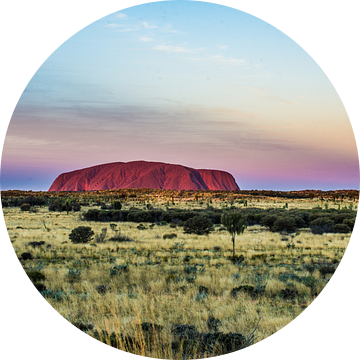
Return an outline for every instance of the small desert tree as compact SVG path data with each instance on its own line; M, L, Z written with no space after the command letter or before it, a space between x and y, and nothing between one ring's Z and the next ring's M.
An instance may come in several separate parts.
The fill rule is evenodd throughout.
M233 246L233 258L235 258L235 238L236 234L242 234L247 226L246 221L246 217L243 217L241 213L237 212L224 212L221 217L221 222L225 227L230 234L232 238Z

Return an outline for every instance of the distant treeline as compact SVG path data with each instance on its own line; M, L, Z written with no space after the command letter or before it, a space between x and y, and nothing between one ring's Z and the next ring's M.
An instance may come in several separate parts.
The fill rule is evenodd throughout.
M291 233L296 231L301 228L310 228L311 232L315 234L330 233L348 233L352 231L354 226L356 215L356 211L348 209L342 210L314 208L309 210L301 209L288 210L284 209L238 208L233 207L230 211L238 211L246 218L248 226L255 225L262 225L268 227L269 231L278 232L284 231ZM211 208L191 210L171 209L166 210L156 209L144 210L136 208L132 208L128 210L109 210L91 209L81 215L84 221L107 222L125 222L165 224L172 223L178 226L184 226L189 219L201 216L205 217L215 225L221 224L221 216L224 211L229 211L229 209L225 210Z
M82 204L99 204L118 200L127 201L132 201L153 202L159 199L166 200L170 202L177 201L205 201L214 200L229 201L271 198L298 199L315 199L331 201L341 201L345 199L351 200L355 200L359 198L359 190L343 190L329 191L313 190L291 191L253 190L224 191L202 190L189 190L185 191L148 189L129 189L107 190L92 191L70 192L39 192L15 190L1 191L2 206L21 206L24 202L33 206L49 206L56 202L61 203L69 202Z
M215 198L207 196L208 204L207 209L187 210L172 208L165 210L154 208L156 201L147 194L143 196L130 192L135 190L144 191L144 189L124 189L129 191L129 195L112 191L113 196L105 195L101 192L96 192L98 196L94 196L94 192L68 193L52 193L47 192L42 196L36 196L32 193L28 196L14 196L14 192L2 192L2 207L17 206L26 212L35 206L48 206L49 211L81 211L81 206L96 205L102 209L91 209L81 215L85 221L115 222L124 221L140 223L144 222L157 223L173 223L181 226L190 219L200 215L205 217L213 224L220 224L223 211L228 211L229 209L217 209L210 206L210 200ZM340 233L348 233L353 230L356 214L351 203L349 208L338 210L320 207L312 209L293 209L289 210L285 208L277 209L272 208L264 209L251 206L238 208L234 204L236 198L239 204L246 202L242 197L235 198L239 191L227 192L218 191L210 193L214 195L228 196L227 200L232 204L229 210L241 212L247 220L248 225L266 225L270 231L281 231L294 232L301 228L309 228L313 233L318 234L335 232ZM129 202L146 204L146 210L134 207L127 210L122 209L120 198ZM204 192L187 191L182 194L187 196L194 195L197 202L201 203L200 197ZM337 192L331 192L334 200L346 196L341 191ZM279 197L279 192L263 191L261 197L265 194ZM358 192L347 191L347 196L352 200ZM168 204L174 204L174 197L167 197ZM149 189L163 195L167 191Z

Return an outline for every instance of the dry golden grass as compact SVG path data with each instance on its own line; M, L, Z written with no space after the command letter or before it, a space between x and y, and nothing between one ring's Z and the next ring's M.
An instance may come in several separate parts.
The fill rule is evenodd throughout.
M351 235L335 234L314 235L305 230L293 238L289 235L286 242L283 235L272 233L260 226L249 227L236 241L236 253L245 256L242 266L232 264L228 257L232 256L232 244L228 233L217 229L206 236L184 234L182 228L171 228L167 225L139 231L134 223L117 223L121 233L136 241L125 243L109 242L86 244L72 244L69 239L69 231L81 225L89 226L99 235L103 228L107 228L107 240L116 233L110 229L110 223L82 222L77 213L65 213L50 212L45 208L39 208L37 212L22 212L14 208L4 208L4 214L10 238L18 256L25 252L31 252L36 259L31 261L21 261L25 269L35 268L42 262L44 266L41 271L46 277L45 285L50 291L66 294L61 301L49 296L47 300L57 311L72 323L92 324L95 329L128 334L135 337L143 336L138 328L139 323L147 322L160 324L165 328L161 336L170 343L170 329L173 324L194 324L200 332L208 332L207 321L210 314L221 321L220 332L238 332L248 336L260 320L256 333L257 341L264 339L288 324L308 306L325 286L331 275L322 277L317 269L313 274L315 283L312 288L299 281L291 280L287 282L281 281L281 275L294 274L300 277L310 276L302 265L313 262L340 262ZM155 357L180 359L181 355L172 351L170 347L149 346L142 341L143 346L136 350L138 354ZM257 286L265 284L267 278L267 283L264 295L256 297L240 291L235 299L230 294L232 289L242 284ZM202 263L205 272L197 272L193 282L187 281L184 266ZM288 207L313 207L315 203L308 200L288 201ZM129 264L129 271L111 277L110 269L121 264ZM288 300L281 298L281 291L289 287L297 292L298 296ZM104 294L99 294L94 288L102 283L112 289ZM198 293L199 286L207 287L209 292L206 298L201 298ZM256 203L257 207L274 207L274 200ZM33 241L46 241L44 246L33 248L27 244ZM80 276L69 278L69 269L78 269ZM164 240L163 234L176 233L176 239ZM292 249L286 246L291 242L296 246ZM179 205L188 208L185 201ZM220 247L221 251L215 251L213 247ZM185 255L189 257L188 262L184 262ZM179 281L173 281L179 275ZM224 206L219 202L217 206ZM171 272L175 274L171 279Z

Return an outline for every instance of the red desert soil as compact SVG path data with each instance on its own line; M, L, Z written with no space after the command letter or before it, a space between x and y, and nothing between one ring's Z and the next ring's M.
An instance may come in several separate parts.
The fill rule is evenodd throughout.
M176 165L157 162L135 161L131 162L119 162L99 165L62 174L58 176L50 187L49 191L81 191L106 190L126 188L145 188L175 190L240 190L232 175L224 171L214 170L194 169L180 165Z

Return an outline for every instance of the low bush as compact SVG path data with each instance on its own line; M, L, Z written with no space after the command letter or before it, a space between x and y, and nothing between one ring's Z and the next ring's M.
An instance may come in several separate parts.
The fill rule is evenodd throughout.
M98 221L103 222L108 222L113 221L112 216L112 212L110 211L106 211L106 210L104 211L100 211L98 215Z
M173 233L169 234L164 234L163 237L164 241L166 239L172 239L177 237L177 234Z
M39 247L45 245L45 241L32 241L34 242L29 242L28 245L33 247L34 248Z
M186 211L182 210L178 211L174 210L167 210L169 211L164 211L162 214L162 221L164 221L167 223L173 222L177 224L180 220L184 222L197 215L199 214L193 211Z
M99 214L101 211L97 209L91 209L84 213L83 216L84 220L89 221L99 221L98 218Z
M153 218L149 212L145 211L130 211L127 216L127 221L135 222L139 223L146 222L153 222Z
M329 224L334 225L334 221L330 219L330 218L326 216L321 216L323 217L319 217L316 219L311 221L309 225L311 226L316 225L320 225L322 226L327 225Z
M25 204L30 204L30 206L42 206L46 204L46 200L45 199L41 197L29 196L29 197L22 199L20 199L18 203L21 207L21 205L27 203Z
M334 232L332 223L328 225L322 225L324 226L318 225L313 225L310 227L310 231L314 234L317 234L322 235L324 233L332 233Z
M271 230L275 222L278 218L278 216L274 215L267 215L261 218L261 224L267 227Z
M228 257L231 262L236 265L240 265L245 259L243 255L238 255L233 256L230 256Z
M120 201L115 201L113 204L113 208L116 210L121 210L122 206Z
M141 222L137 227L138 230L145 230L148 228L146 227L145 227Z
M56 202L48 206L48 210L51 211L58 211L60 212L65 211L69 212L72 211L77 212L81 210L81 205L78 203L73 203L69 204L68 202L65 204L64 204Z
M298 216L294 216L295 224L297 229L306 227L306 223L305 221L302 217Z
M264 216L264 214L259 213L251 213L247 215L247 222L249 226L256 225L257 225L261 224L262 220L262 219Z
M94 236L94 232L92 231L91 227L80 226L72 230L70 234L69 233L69 238L72 242L76 244L83 243L87 243L91 241L93 236Z
M292 217L279 217L274 223L270 231L277 232L285 231L290 233L295 231L297 228L295 219Z
M208 234L212 230L213 224L207 217L202 215L199 215L192 218L191 218L184 223L184 232L189 234L193 233L199 235L203 235Z
M337 233L342 233L346 234L351 232L351 228L346 224L335 224L333 228L334 232Z
M347 219L351 219L355 220L353 212L342 212L337 214L333 216L334 220L334 224L342 224Z
M72 203L71 206L72 206L72 210L75 212L79 212L81 209L81 205L78 203Z
M45 281L46 279L45 275L40 272L41 271L34 271L36 270L27 272L27 274L32 283L36 283Z
M344 225L347 225L350 229L350 231L354 231L353 230L355 223L355 218L347 218L349 219L345 219L343 222ZM340 231L335 231L335 227L334 230L335 232L339 232Z
M108 241L117 242L133 242L134 240L127 236L119 234L114 235L116 236L111 237Z
M334 231L334 223L330 218L326 217L322 216L324 217L319 217L314 220L313 219L310 223L310 231L314 234L320 234L320 235L324 233L333 233Z
M27 203L23 203L20 207L21 211L30 211L31 209L31 205Z
M21 254L21 258L24 260L33 260L34 258L33 254L28 252L25 252Z

